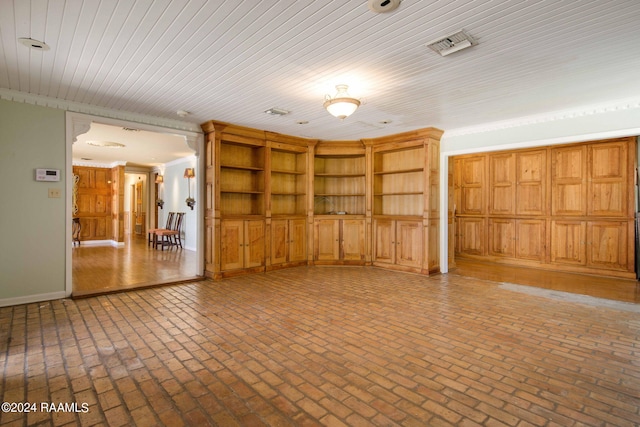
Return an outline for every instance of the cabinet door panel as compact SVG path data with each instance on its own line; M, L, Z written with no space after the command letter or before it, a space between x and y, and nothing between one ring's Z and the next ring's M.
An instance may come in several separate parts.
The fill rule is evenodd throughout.
M618 143L596 144L589 146L590 175L588 196L589 200L589 214L599 216L620 216L624 217L627 212L628 197L627 192L627 169L628 145L624 142Z
M288 241L289 239L288 220L273 220L271 224L271 265L286 263L287 259Z
M293 220L289 221L289 261L301 261L305 260L307 256L306 221L305 219L301 219L297 220Z
M465 214L481 214L485 212L484 188L485 182L484 176L485 170L485 156L479 157L465 158L461 160L461 200L460 213Z
M489 172L490 178L489 184L490 188L490 193L489 210L491 214L513 214L515 210L515 190L514 186L515 178L515 154L495 154L489 156L489 162L490 168Z
M244 241L243 237L244 231L244 222L241 220L233 221L222 221L221 226L221 268L223 271L243 268L244 264Z
M244 246L245 250L245 268L254 267L264 265L264 221L246 221L245 224Z
M546 247L545 242L545 220L516 220L516 257L522 259L528 259L543 262L545 257L545 251Z
M459 238L460 244L459 249L461 253L472 255L485 255L484 244L485 238L484 236L485 224L483 219L479 218L459 218Z
M342 259L347 260L364 260L364 221L360 220L342 220Z
M587 154L586 145L575 147L567 147L552 149L552 163L553 167L552 180L552 215L585 215L587 211L586 207L587 201L586 181L587 177Z
M315 251L314 258L317 260L338 260L340 252L339 250L340 246L339 240L340 236L340 230L339 226L340 224L338 220L315 220Z
M544 215L546 212L546 190L545 186L546 176L546 150L520 153L516 153L516 213L522 215Z
M587 228L588 254L587 263L591 267L620 270L626 270L628 267L628 237L627 235L628 223L623 221L595 221L589 222Z
M397 264L419 268L422 266L423 251L423 228L421 223L416 221L397 221L396 231L396 260Z
M374 261L389 263L395 263L395 232L394 221L388 220L375 220L375 236Z
M582 221L552 221L551 226L551 261L555 263L578 265L585 265L586 261L586 224Z
M515 257L515 220L507 219L489 219L489 254L494 256L509 257Z

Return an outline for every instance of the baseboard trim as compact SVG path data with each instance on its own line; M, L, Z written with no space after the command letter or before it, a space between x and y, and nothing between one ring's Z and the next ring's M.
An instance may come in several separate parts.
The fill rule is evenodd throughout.
M24 296L21 297L7 298L0 299L0 307L3 307L19 305L48 301L66 298L66 295L64 291L58 291L60 292L55 292L40 294Z
M85 240L87 241L82 241L80 242L80 246L110 246L118 248L125 247L125 243L123 242L118 242L111 240Z

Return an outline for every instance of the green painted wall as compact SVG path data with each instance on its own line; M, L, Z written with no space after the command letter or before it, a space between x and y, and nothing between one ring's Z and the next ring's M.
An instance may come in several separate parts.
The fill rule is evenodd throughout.
M10 101L0 100L0 220L0 300L64 292L65 284L65 111ZM35 182L35 168L59 169L62 175L60 182ZM60 190L60 198L48 198L49 188Z

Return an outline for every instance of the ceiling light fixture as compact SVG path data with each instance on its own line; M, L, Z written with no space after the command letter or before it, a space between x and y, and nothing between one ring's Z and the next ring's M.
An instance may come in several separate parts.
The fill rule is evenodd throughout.
M100 141L88 140L90 141L86 141L86 144L98 147L111 148L124 148L125 146L126 145L120 143L108 141Z
M360 100L350 97L348 93L347 94L348 85L341 84L336 86L337 94L332 98L328 95L325 96L324 108L332 115L342 120L354 113L361 104Z
M26 46L34 50L46 51L50 49L50 47L44 42L29 38L18 38L18 41L25 46Z
M176 113L179 117L184 118L191 114L190 113L190 112L183 110L178 110Z

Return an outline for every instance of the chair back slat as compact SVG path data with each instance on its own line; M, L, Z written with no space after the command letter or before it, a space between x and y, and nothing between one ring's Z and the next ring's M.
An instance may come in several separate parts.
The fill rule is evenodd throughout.
M169 212L166 224L165 229L170 230L171 230L173 226L176 213L174 212Z
M176 214L176 219L174 227L172 230L176 231L179 233L181 230L183 219L185 214L184 212L180 212Z

